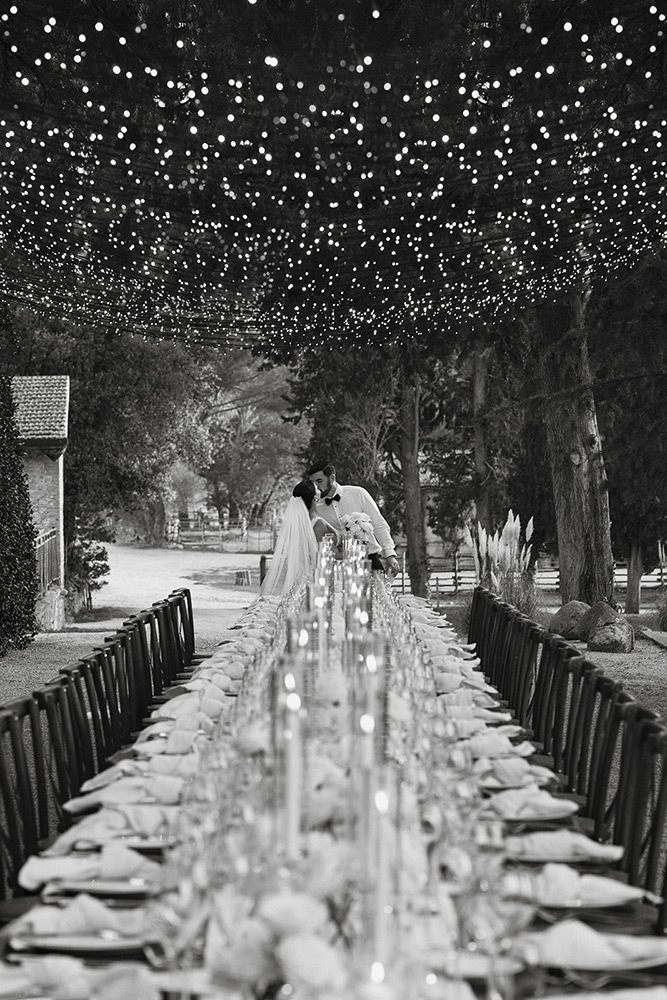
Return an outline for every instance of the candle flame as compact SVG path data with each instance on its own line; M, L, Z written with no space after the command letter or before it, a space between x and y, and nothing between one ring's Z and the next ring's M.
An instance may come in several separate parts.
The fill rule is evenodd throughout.
M376 961L371 965L370 977L372 982L378 984L383 982L385 978L385 971L383 963Z
M361 729L364 733L369 734L373 733L375 726L375 722L373 716L366 714L360 715L359 724Z
M389 809L389 798L385 790L376 790L375 797L375 804L378 811L382 813L388 813Z

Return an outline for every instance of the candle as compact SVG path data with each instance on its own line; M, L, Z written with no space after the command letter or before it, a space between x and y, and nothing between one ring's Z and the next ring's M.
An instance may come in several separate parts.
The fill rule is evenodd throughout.
M300 843L302 772L302 748L300 719L301 699L295 691L290 691L285 698L285 723L284 730L285 752L285 784L284 797L285 819L285 852L288 859L294 859L299 856Z
M385 789L378 789L375 794L377 840L376 861L376 879L374 929L374 953L376 961L385 964L388 958L388 923L390 916L389 886L390 882L390 860L389 797Z

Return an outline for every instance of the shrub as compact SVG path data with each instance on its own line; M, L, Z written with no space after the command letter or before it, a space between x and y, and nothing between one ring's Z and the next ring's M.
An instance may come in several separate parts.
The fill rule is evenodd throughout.
M529 520L525 533L525 542L521 542L521 525L519 517L510 510L503 530L490 534L478 523L475 539L469 529L467 541L472 546L477 583L489 589L504 601L528 616L533 617L538 605L534 569L529 542L533 532L533 518Z
M35 533L28 483L24 468L14 410L10 377L0 375L0 585L2 589L2 600L0 604L0 656L5 655L9 648L24 648L33 640L37 630L35 608L38 589L37 566L35 551Z
M107 548L98 540L99 535L110 536L102 530L103 526L99 523L83 527L77 523L74 537L67 546L66 572L66 585L71 597L69 610L76 611L82 605L90 608L92 604L92 591L101 589L107 581L102 578L110 573Z
M658 614L659 627L660 631L667 631L667 588L661 587L658 592L656 598L656 610Z

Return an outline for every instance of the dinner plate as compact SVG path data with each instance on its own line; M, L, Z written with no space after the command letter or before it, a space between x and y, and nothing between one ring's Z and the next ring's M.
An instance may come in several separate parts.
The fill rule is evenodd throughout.
M480 814L480 818L485 820L494 819L509 823L537 823L541 822L548 823L555 820L559 820L573 817L573 812L570 803L567 803L567 807L564 805L557 809L555 808L547 814L539 813L535 814L527 813L517 816L512 815L508 816L501 815L492 810L483 810ZM546 860L554 861L559 860L553 857Z
M508 860L515 862L530 864L561 863L574 865L578 864L607 866L614 864L617 859L605 857L592 856L586 853L574 854L567 853L562 855L539 852L513 853L510 849L505 852Z
M158 853L173 845L177 841L173 835L156 835L146 836L139 834L124 834L105 841L97 841L86 839L79 840L75 846L75 851L90 851L94 849L100 849L110 843L120 843L139 852L148 853Z
M487 791L499 791L517 789L524 787L530 784L535 783L542 788L554 780L553 776L545 776L540 777L529 773L524 777L527 780L504 783L494 776L481 780L480 785L481 789Z
M11 938L9 944L11 949L17 951L40 951L76 955L105 954L115 955L122 954L134 954L143 950L146 939L138 937L123 937L113 933L107 938L103 934L49 935L20 935Z
M642 898L644 892L640 892L635 896L628 896L620 893L616 896L612 894L605 898L597 897L593 896L555 902L544 902L538 899L535 900L538 906L551 910L565 909L567 910L578 909L587 910L612 908L622 906L628 906Z
M130 897L143 897L155 895L160 892L162 888L159 883L148 881L142 878L122 879L109 879L91 878L93 879L69 880L59 880L51 883L51 887L59 893L75 894L84 893L95 896Z
M607 973L611 975L628 971L638 970L661 966L667 964L667 955L645 956L641 958L622 960L615 962L587 961L583 959L574 963L570 963L566 966L550 965L550 968L570 969L575 972Z
M435 970L441 970L447 975L473 981L481 981L486 979L489 971L490 957L482 953L463 951L447 955L440 952L430 952L425 958L426 962ZM495 957L494 966L496 974L505 976L518 974L524 969L525 964L521 959L508 955Z

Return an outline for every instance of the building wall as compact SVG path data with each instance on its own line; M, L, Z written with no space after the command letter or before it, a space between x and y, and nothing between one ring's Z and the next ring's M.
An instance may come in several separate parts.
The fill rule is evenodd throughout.
M55 461L42 453L27 453L24 459L24 467L28 478L30 497L33 509L33 519L39 533L58 528L60 516L60 489L59 460Z

